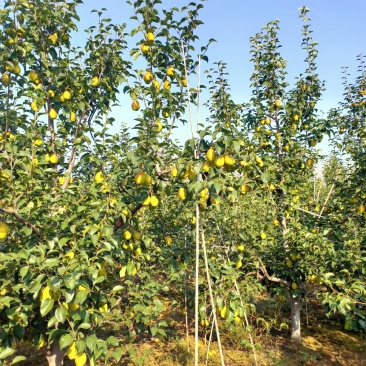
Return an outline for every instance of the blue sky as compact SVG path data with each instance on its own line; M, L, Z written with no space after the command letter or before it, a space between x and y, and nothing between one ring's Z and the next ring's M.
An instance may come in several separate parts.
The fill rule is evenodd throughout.
M349 71L354 78L358 65L355 57L361 53L366 54L365 29L366 0L360 0L347 1L341 0L310 0L303 2L292 0L257 0L253 1L237 0L210 0L202 2L203 6L200 19L206 24L200 26L198 33L202 44L212 37L218 41L211 45L208 54L210 62L221 61L227 62L228 79L231 86L231 90L234 101L239 103L248 101L250 97L249 78L253 68L250 59L249 51L250 47L249 37L259 32L261 28L273 19L279 19L281 29L279 35L280 41L283 47L281 51L283 56L288 62L288 80L290 84L305 68L303 61L305 54L301 48L301 36L302 21L298 17L298 8L304 5L311 9L309 16L312 20L313 39L319 43L318 47L319 53L317 64L319 77L326 82L326 89L319 107L325 111L334 106L342 100L341 67L346 66L350 67ZM90 13L91 9L104 7L108 10L107 15L116 23L128 23L128 29L132 29L134 25L129 19L132 14L132 8L123 0L110 0L98 1L85 0L84 4L80 5L79 12L81 19L77 41L81 41L83 36L82 30L96 22L98 17ZM177 0L163 0L163 7L182 6L186 5L189 1ZM128 113L126 117L133 119L135 115ZM211 65L203 64L202 69L209 68ZM189 81L194 84L196 80Z

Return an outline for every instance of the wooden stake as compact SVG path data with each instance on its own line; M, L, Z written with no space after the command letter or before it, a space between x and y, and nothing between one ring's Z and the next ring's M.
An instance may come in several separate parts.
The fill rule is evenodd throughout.
M213 315L213 319L215 323L216 330L217 336L217 340L219 348L221 363L222 366L225 366L224 358L220 336L217 317L216 311L213 294L212 292L211 281L209 273L208 263L207 256L205 241L204 231L201 218L200 219L200 224L202 243L203 252L205 265L206 274L208 286L210 297Z

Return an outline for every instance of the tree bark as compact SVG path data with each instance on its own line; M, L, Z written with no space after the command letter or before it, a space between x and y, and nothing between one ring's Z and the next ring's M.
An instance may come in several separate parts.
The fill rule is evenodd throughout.
M65 351L60 349L59 346L58 342L54 342L48 350L47 349L46 356L49 366L61 366L64 364L63 361L65 355Z
M300 314L300 296L296 296L291 298L291 339L295 341L296 342L301 344L301 335Z

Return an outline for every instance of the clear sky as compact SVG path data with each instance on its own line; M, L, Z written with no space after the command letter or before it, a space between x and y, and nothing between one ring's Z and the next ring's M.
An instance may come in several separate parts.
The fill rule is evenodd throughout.
M349 71L354 78L357 68L356 56L362 53L366 55L365 25L366 0L309 0L305 1L289 0L208 0L201 3L205 6L201 11L201 19L205 24L200 27L198 33L202 45L210 38L215 38L218 42L211 45L207 54L211 62L218 61L223 61L227 63L228 76L234 101L239 103L248 101L250 97L249 80L253 67L250 61L249 51L250 47L249 37L255 34L271 20L279 19L281 29L279 35L280 41L283 47L281 52L284 58L288 60L288 80L291 84L295 76L299 75L305 68L303 61L305 54L301 48L301 36L302 21L298 17L298 8L304 6L310 8L309 16L312 20L313 39L319 43L318 47L319 53L317 64L320 78L326 82L326 89L319 107L325 111L334 106L342 100L341 67L349 66ZM79 6L79 13L81 20L79 32L97 21L96 15L89 14L92 9L104 7L108 10L107 15L116 23L127 23L129 31L135 24L128 20L132 14L132 8L123 0L105 0L101 1L85 0L83 5ZM163 0L163 7L182 6L188 4L189 0ZM84 34L80 32L76 38L81 38ZM211 67L203 63L202 69ZM136 115L131 114L131 120Z

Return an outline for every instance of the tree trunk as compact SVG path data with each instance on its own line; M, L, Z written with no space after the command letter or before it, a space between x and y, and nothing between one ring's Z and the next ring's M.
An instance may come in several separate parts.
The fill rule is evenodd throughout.
M54 342L48 350L47 349L46 356L49 366L62 366L63 364L63 360L65 353L65 351L60 349L59 346L58 342Z
M291 339L298 343L301 343L301 336L300 315L300 296L296 296L291 298Z

